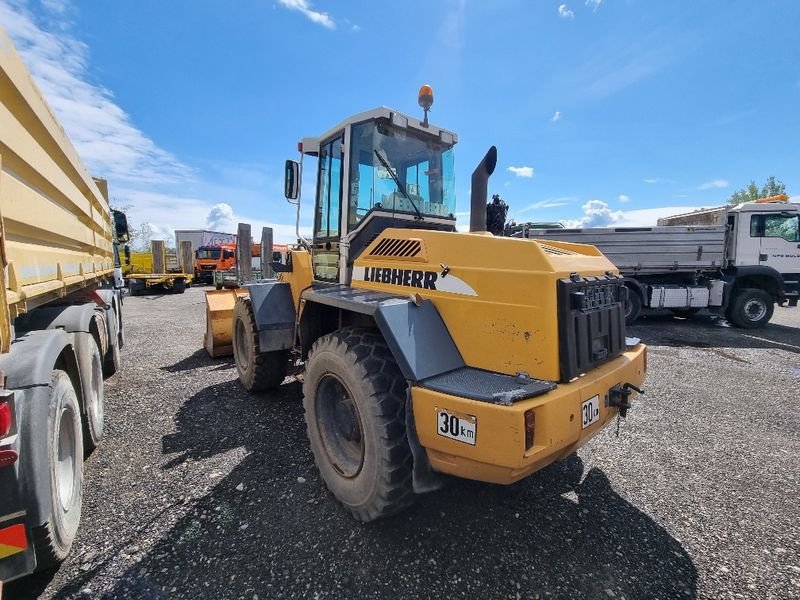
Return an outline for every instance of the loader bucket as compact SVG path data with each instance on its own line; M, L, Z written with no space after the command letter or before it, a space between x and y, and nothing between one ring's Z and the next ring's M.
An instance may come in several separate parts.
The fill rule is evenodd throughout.
M232 341L232 331L233 311L237 298L249 294L248 290L244 288L232 289L206 291L206 317L207 325L204 340L204 346L211 357L229 356L233 354Z

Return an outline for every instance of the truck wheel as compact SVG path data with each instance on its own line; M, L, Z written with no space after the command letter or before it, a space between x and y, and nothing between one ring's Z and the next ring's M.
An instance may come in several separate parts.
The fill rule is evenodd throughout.
M87 342L77 347L78 359L82 381L82 391L84 414L82 419L84 448L87 456L96 448L102 438L104 429L104 393L103 374L101 353L95 340L89 336Z
M317 467L328 488L358 521L367 522L399 512L413 502L412 457L406 436L405 409L407 383L382 337L374 329L346 328L320 338L315 342L308 360L304 381L304 405L308 436Z
M628 287L627 299L624 305L626 325L631 325L637 320L641 313L642 305L641 298L638 292L632 288Z
M772 297L765 291L753 288L744 288L737 293L727 313L728 320L740 327L748 329L753 329L762 327L768 323L773 315L774 309L774 303Z
M282 350L266 352L259 352L259 337L250 299L246 298L237 298L233 313L232 345L240 382L248 392L260 392L276 388L282 383L286 376L288 369L289 350Z
M54 567L67 556L77 532L81 513L83 473L83 447L80 412L74 388L66 372L54 369L50 386L50 408L48 418L48 453L51 506L50 516L43 526L33 529L34 546L37 559L37 571Z
M140 296L144 294L146 289L145 283L140 281L134 280L129 280L129 288L130 296Z
M186 287L186 281L183 279L177 279L174 283L172 288L172 292L176 294L184 294Z

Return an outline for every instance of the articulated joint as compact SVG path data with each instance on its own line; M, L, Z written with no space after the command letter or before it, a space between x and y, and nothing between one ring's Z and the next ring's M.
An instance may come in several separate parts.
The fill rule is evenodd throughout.
M615 407L619 408L619 415L623 418L627 417L627 412L632 406L629 399L632 392L634 391L640 394L644 394L644 390L641 389L634 385L629 383L624 383L626 384L613 386L609 391L609 400L608 405L611 407Z

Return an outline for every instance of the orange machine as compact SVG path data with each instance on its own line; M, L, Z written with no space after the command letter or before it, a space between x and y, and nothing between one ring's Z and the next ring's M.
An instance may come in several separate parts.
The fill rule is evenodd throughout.
M218 244L220 245L202 246L195 252L195 278L198 283L213 283L213 275L216 270L227 270L236 266L236 244Z

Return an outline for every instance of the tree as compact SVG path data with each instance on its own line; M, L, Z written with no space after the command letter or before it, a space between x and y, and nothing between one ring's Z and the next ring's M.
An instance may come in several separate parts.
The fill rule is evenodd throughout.
M770 176L760 190L753 180L748 186L733 193L729 199L729 203L734 204L749 202L753 202L760 198L768 197L785 194L785 184L774 177Z
M119 204L117 199L113 198L110 204L112 209L118 210L129 216L129 239L128 244L133 251L140 252L149 252L151 239L153 234L153 229L151 224L146 222L134 227L130 218L130 214L133 208L133 204Z

